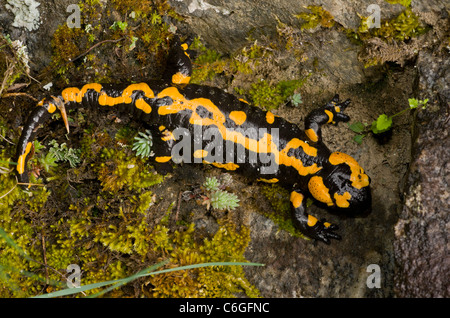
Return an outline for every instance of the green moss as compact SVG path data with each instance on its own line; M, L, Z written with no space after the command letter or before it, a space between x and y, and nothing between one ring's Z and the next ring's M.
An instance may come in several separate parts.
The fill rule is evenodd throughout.
M130 149L131 138L124 138L134 135L129 131L123 131L114 138L94 129L87 129L83 135L82 150L83 164L65 173L72 184L64 187L65 178L59 178L51 187L54 191L50 191L45 187L32 187L30 191L24 191L15 186L15 181L10 174L0 174L0 225L26 254L27 258L0 238L0 297L27 297L64 288L66 284L62 277L66 275L66 269L69 264L78 264L82 270L81 284L86 284L126 277L163 259L170 259L169 268L201 261L245 261L244 252L250 238L248 228L243 228L238 232L234 224L221 222L217 233L207 237L198 233L188 220L187 226L177 226L176 230L169 227L174 203L169 206L162 217L159 211L161 207L157 205L153 185L162 181L162 177L153 173L143 160L134 156ZM172 273L159 277L150 277L136 281L134 287L148 297L161 297L176 296L197 297L232 296L238 293L244 293L249 296L258 296L258 291L246 280L241 266L197 269L179 273ZM134 296L134 289L127 286L106 294L111 297ZM102 186L95 185L93 189L87 187L94 174ZM0 159L6 162L10 160L3 150ZM81 178L82 182L74 183L73 173ZM70 192L70 201L60 198ZM99 291L91 290L88 295Z
M372 37L378 37L386 41L392 40L403 41L419 35L424 33L426 30L416 15L412 11L410 8L407 8L397 16L389 21L382 22L380 28L373 28L366 31L366 30L360 27L359 32L362 33L367 33ZM362 40L366 38L367 34L361 35Z
M217 74L223 72L226 62L218 52L214 50L206 48L201 42L199 38L195 38L193 42L190 46L190 49L197 51L197 56L193 62L193 70L191 78L191 83L200 83L213 78Z
M269 84L267 81L260 81L252 84L249 92L249 96L250 96L255 105L259 106L267 110L275 109L282 105L290 97L304 84L305 80L288 80L284 81L281 81L274 85Z
M146 72L155 72L164 61L163 56L167 50L167 39L171 39L170 25L163 22L162 16L168 15L177 19L180 18L165 1L156 0L152 1L116 0L107 3L100 1L83 1L79 3L83 24L81 28L70 28L65 24L58 27L51 40L53 52L51 65L49 69L58 80L62 81L61 85L67 84L71 81L81 80L79 74L83 74L84 78L99 82L110 82L115 78L120 77L126 80L146 68ZM117 55L121 56L122 63L112 63Z
M244 293L250 297L259 297L259 292L245 278L244 273L241 266L219 266L215 267L208 267L189 270L182 273L175 272L155 276L150 278L147 283L154 287L152 291L152 297L233 297L238 293ZM171 252L171 267L208 262L225 261L232 262L245 261L243 254L250 238L248 229L243 227L239 233L232 223L221 222L219 230L210 238L206 238L200 242L195 239L195 229L192 223L185 232L175 232L173 236L167 237L171 242L173 248Z
M411 3L411 0L384 0L387 2L391 4L399 4L405 7L410 7Z
M311 29L316 27L320 25L325 28L329 28L333 27L335 23L334 18L329 12L325 10L320 6L315 6L312 5L305 7L311 12L309 13L302 12L294 16L302 20L305 22L301 25L301 29Z
M391 41L404 41L416 36L426 33L426 27L421 23L419 19L412 11L409 7L391 20L385 20L380 23L380 28L369 28L369 17L361 17L361 22L357 31L349 30L345 30L350 38L355 39L363 43L371 38L376 37L388 42Z
M297 230L292 222L290 203L288 199L289 197L289 193L287 190L276 184L265 184L261 186L261 191L270 203L271 203L273 210L268 212L265 212L264 215L269 218L280 227L280 229L284 230L291 234L298 237L307 238L298 230Z

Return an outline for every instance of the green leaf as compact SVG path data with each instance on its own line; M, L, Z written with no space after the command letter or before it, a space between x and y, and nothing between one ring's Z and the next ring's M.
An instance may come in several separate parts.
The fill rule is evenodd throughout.
M410 98L409 100L408 98L409 105L411 109L414 109L418 107L419 103L419 101L418 100L414 98Z
M371 130L374 132L372 133L379 134L388 131L390 128L391 130L392 122L392 117L389 117L385 114L381 114L373 123L372 121Z
M353 132L358 133L362 133L365 129L365 125L363 123L359 122L356 122L352 124L349 127Z
M410 109L414 109L421 105L423 109L425 109L428 101L429 100L428 98L423 100L418 100L414 98L412 98L408 99L409 104L410 108Z
M356 135L353 139L356 143L361 144L362 144L362 141L365 136L366 135Z

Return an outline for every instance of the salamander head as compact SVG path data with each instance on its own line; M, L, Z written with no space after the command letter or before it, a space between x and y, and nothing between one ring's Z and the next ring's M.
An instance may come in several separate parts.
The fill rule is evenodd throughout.
M337 209L341 212L354 215L364 213L371 205L370 178L353 158L343 153L335 152L330 155L329 160L330 165L321 171L310 179L308 185L309 190L312 196L319 201L326 204L333 209Z

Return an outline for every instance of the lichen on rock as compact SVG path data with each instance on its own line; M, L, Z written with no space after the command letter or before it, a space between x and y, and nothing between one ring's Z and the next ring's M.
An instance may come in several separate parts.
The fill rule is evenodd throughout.
M5 5L8 10L12 11L15 16L12 26L17 27L24 27L30 31L37 30L40 24L40 14L38 9L37 9L40 3L34 0L7 0L7 4Z

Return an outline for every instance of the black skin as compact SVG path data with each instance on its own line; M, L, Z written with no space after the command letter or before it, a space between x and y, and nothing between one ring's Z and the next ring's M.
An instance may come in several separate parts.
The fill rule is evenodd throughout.
M298 126L276 116L271 124L266 120L267 112L252 106L217 88L192 84L177 84L171 83L172 74L180 73L189 77L193 69L188 54L181 46L177 36L169 52L167 71L162 81L149 82L148 85L156 96L148 99L141 90L133 91L131 103L115 105L114 110L118 112L125 111L139 119L154 129L154 151L157 156L169 156L175 144L174 140L162 141L165 134L181 127L193 132L195 126L188 122L193 114L192 110L182 110L170 115L158 115L158 108L173 104L175 95L158 98L158 94L167 88L174 87L187 100L203 98L214 104L227 119L224 125L227 129L272 128L276 127L279 131L279 152L293 139L304 141L305 145L317 148L317 155L311 156L305 153L303 146L291 150L288 156L300 160L305 167L316 165L321 169L317 172L302 175L291 166L280 164L275 173L262 175L261 170L267 163L259 162L248 162L252 154L250 150L245 150L245 162L240 162L236 171L254 180L260 178L277 179L280 184L293 192L301 195L304 199L295 206L291 195L291 206L293 222L302 233L311 238L329 244L332 239L341 239L336 232L337 226L310 216L306 211L306 200L310 191L308 183L313 176L319 176L323 178L324 185L330 190L330 194L335 193L342 195L345 191L351 194L351 209L344 209L345 214L352 210L361 211L370 205L371 199L369 186L357 190L349 182L351 171L348 164L333 165L329 162L330 152L322 141L321 126L328 123L332 113L332 123L345 122L349 120L349 116L343 113L350 101L340 102L338 94L326 105L311 112L305 119L305 131L312 130L317 136L317 140L312 140ZM25 125L17 147L17 159L24 156L28 142L34 140L37 128L52 116L47 110L50 104L63 104L64 98L60 94L44 100L41 107L35 108ZM99 92L89 88L84 95L81 102L66 101L63 106L68 109L82 107L99 107ZM102 92L111 97L120 96L128 84L102 84ZM246 113L246 121L239 125L229 118L229 114L234 111ZM136 107L136 102L139 98L143 100L153 109L148 115ZM19 182L28 183L28 175L25 167L30 155L26 155L23 173L17 173ZM200 105L195 111L202 118L214 118L213 114ZM156 165L159 172L171 171L172 165L168 162ZM234 163L238 162L237 151L232 159ZM208 141L203 141L202 150L208 145ZM212 126L201 126L203 132ZM164 125L164 130L156 129ZM336 202L332 199L335 206Z

